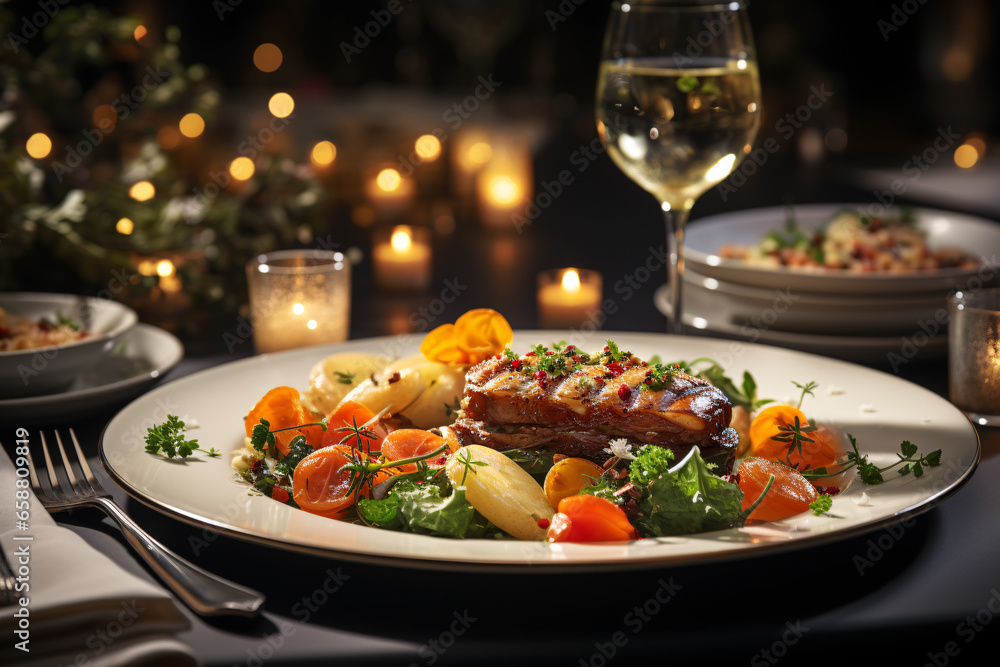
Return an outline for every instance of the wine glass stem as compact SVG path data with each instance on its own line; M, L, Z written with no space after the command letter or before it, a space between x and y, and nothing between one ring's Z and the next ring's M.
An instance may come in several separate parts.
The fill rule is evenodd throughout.
M668 317L667 332L674 334L684 334L683 313L683 275L684 271L683 246L684 227L689 215L689 209L672 207L664 212L667 239L668 261L668 281L671 313Z

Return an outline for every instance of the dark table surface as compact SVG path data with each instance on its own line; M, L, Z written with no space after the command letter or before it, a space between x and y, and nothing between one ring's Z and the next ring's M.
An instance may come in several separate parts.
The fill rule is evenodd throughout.
M267 594L264 613L255 620L204 620L191 615L192 628L179 636L208 665L287 664L528 664L579 665L630 664L643 660L755 665L891 661L895 664L980 664L1000 638L1000 524L1000 431L979 429L984 452L978 471L962 489L927 513L897 525L820 546L726 562L603 574L477 574L419 571L358 564L293 553L210 534L151 510L116 488L96 461L99 434L118 406L111 406L71 425L54 417L38 427L75 427L100 480L143 528L186 559ZM646 255L643 249L664 243L658 208L603 160L573 184L575 195L560 197L532 229L519 236L492 236L461 224L455 234L435 239L435 285L426 294L393 298L373 291L369 265L357 266L351 338L429 330L473 307L490 306L504 313L515 328L535 328L534 281L538 270L574 265L601 270L607 292ZM799 201L857 201L872 197L811 173L743 189L726 203L710 192L696 208L696 216L729 209L784 203L789 193ZM222 318L185 337L188 357L162 379L162 383L251 354L249 344L230 353L221 337L237 323ZM82 510L56 518L129 570L149 578L111 524L94 511ZM665 321L651 304L659 278L637 290L605 324L607 330L664 331ZM947 390L947 363L939 359L905 365L900 376L945 395ZM434 318L419 317L447 279L468 285L459 299ZM573 147L549 147L538 164L538 180L551 179ZM311 610L302 603L320 589L332 571L344 581L337 593ZM654 601L664 584L676 593L665 605ZM6 444L11 429L22 424L4 424L0 436ZM859 557L873 564L859 569Z

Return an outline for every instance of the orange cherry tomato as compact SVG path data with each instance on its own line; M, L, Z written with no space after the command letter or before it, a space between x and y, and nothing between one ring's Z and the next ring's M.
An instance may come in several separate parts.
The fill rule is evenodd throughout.
M380 423L370 429L375 435L374 439L362 437L363 443L358 443L358 436L347 430L338 430L349 426L353 428L355 424L360 427L371 420L375 416L366 406L354 401L344 401L327 416L327 431L324 433L319 447L333 446L342 444L348 447L363 448L365 452L378 451L385 436L386 432L384 428ZM351 436L342 443L340 442L347 436Z
M590 495L574 495L561 500L558 507L558 512L551 521L547 535L548 542L600 542L636 540L636 532L622 509L610 501Z
M593 478L597 478L603 473L603 469L598 465L586 459L575 457L569 457L559 461L550 469L545 478L543 486L547 500L554 508L558 508L560 502L565 498L576 495L584 488L593 483Z
M387 435L381 446L381 451L385 461L401 460L429 453L447 443L445 439L426 430L414 429L398 429ZM440 467L446 462L450 451L446 449L445 451L431 459L426 460L428 467ZM415 472L417 468L417 463L409 463L397 468L402 473Z
M272 389L257 403L247 416L245 427L247 437L251 437L254 426L258 424L262 418L268 421L271 431L297 425L320 421L302 405L298 390L284 386ZM320 446L324 434L321 426L312 426L304 428L282 431L274 434L277 447L283 455L288 454L290 441L298 435L304 435L308 444L314 447Z
M351 453L351 448L344 446L332 446L319 449L303 459L296 467L293 479L293 498L300 508L311 513L338 519L360 497L367 497L368 491L367 486L357 494L349 494L350 472L343 467L351 462L348 457ZM373 483L378 483L387 478L388 474L378 473Z
M746 510L759 498L771 475L775 477L774 481L766 496L748 517L750 520L773 521L796 515L809 510L809 504L816 499L817 493L812 484L796 470L784 464L760 458L749 458L742 461L739 468L739 485L744 495L741 509Z
M750 428L750 455L756 457L798 466L801 469L833 466L845 452L832 432L825 427L803 435L814 442L803 441L801 454L796 447L790 451L789 443L773 439L781 433L780 426L793 426L798 416L800 426L807 426L807 417L799 410L789 405L776 405L763 410L752 422ZM834 485L833 479L827 479L825 484Z

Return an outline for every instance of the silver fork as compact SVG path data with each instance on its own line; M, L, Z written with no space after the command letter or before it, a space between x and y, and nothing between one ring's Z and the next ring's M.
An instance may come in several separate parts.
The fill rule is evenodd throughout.
M0 547L0 608L12 603L17 596L15 590L16 582L13 570L9 565L4 551Z
M111 495L104 490L93 474L82 451L73 429L69 429L77 462L83 477L76 476L58 431L53 432L66 477L69 482L68 486L60 481L43 432L41 439L49 488L42 485L30 452L28 457L30 477L34 492L44 507L51 513L84 506L98 507L115 521L132 547L158 575L165 584L198 614L206 616L225 615L255 616L265 599L261 593L226 580L195 566L172 552L145 532L120 508L113 502Z

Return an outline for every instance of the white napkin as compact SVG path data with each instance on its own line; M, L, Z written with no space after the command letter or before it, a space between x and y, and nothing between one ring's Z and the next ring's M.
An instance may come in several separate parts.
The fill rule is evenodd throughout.
M0 449L0 546L16 577L21 567L27 567L26 583L29 588L20 594L27 599L27 653L17 646L25 637L16 634L24 622L19 601L0 609L0 664L67 665L83 664L101 667L164 664L183 666L199 664L188 647L169 636L191 625L167 591L124 570L68 529L59 527L28 489L30 507L27 531L16 527L16 474L14 465L4 449ZM15 448L5 435L4 442L17 459Z

